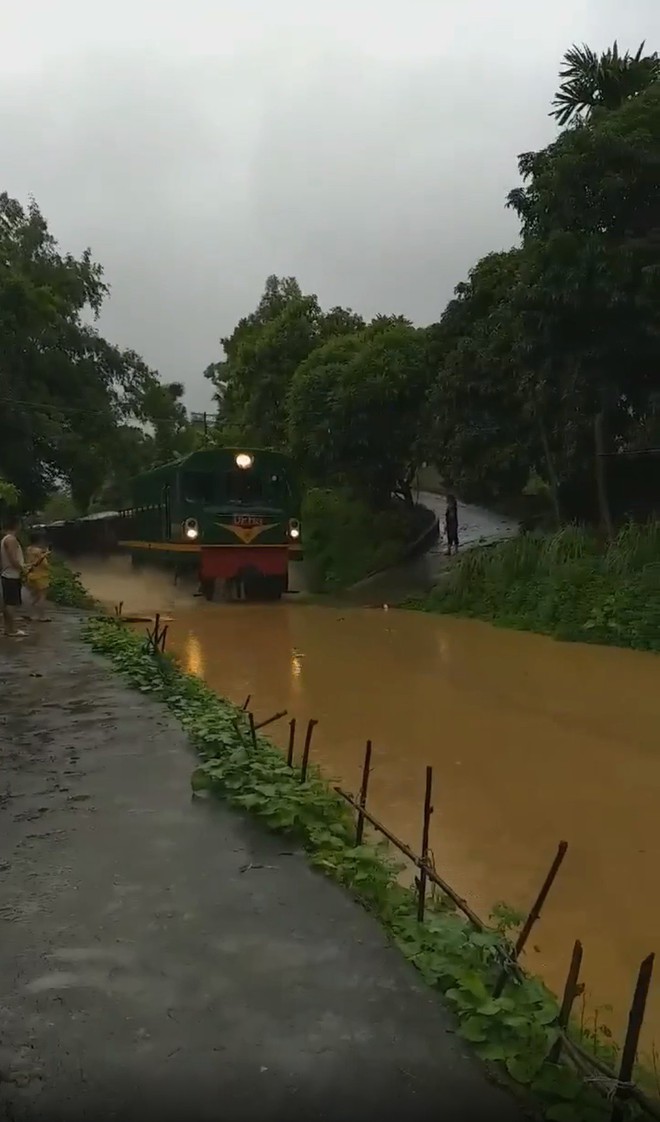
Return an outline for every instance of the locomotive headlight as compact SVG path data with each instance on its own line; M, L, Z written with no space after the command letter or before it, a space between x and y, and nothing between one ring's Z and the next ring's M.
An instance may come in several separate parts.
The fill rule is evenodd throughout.
M247 453L238 453L235 458L235 463L238 468L244 470L251 468L253 464L253 457Z
M197 539L199 535L199 530L197 520L193 518L190 518L185 521L183 528L185 538L192 542Z

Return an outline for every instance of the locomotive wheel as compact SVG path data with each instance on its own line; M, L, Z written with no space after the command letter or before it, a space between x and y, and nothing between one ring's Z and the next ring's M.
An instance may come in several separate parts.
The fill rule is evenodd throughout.
M213 579L206 579L201 581L200 582L201 590L202 594L207 601L211 602L214 598L216 581Z
M274 601L278 601L287 590L287 578L276 576L266 578L265 582L266 586L266 599Z
M245 584L245 599L250 600L260 601L262 602L279 600L286 589L286 583L283 577L272 576L257 576L246 579Z

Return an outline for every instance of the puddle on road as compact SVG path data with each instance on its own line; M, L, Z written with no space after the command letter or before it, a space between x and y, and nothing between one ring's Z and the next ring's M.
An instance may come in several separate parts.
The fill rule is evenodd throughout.
M181 591L125 576L121 590L91 570L82 573L91 592L112 604L122 597L131 610L165 609L176 617L169 626L168 647L178 654L184 667L239 704L250 693L258 720L286 707L302 726L310 716L318 719L312 754L327 775L356 791L367 737L374 743L369 806L401 837L419 850L425 765L434 767L434 807L431 841L438 870L484 915L498 899L524 910L529 907L561 839L569 841L569 853L531 940L527 961L555 989L561 988L576 937L585 944L583 972L591 1008L613 1006L600 1017L621 1035L639 962L651 950L660 950L660 898L657 889L660 770L660 659L640 652L559 643L537 636L499 630L481 623L392 610L321 607L313 604L209 605ZM656 979L649 1003L645 1041L660 1040L660 986ZM268 731L284 746L289 728L284 720Z

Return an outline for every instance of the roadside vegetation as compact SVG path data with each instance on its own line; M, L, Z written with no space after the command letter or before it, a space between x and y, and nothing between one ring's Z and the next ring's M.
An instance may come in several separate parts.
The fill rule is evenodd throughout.
M56 555L51 555L49 564L50 574L50 584L48 592L48 599L53 603L66 608L90 609L95 607L95 602L85 589L80 579L80 575L76 572L64 561Z
M626 524L609 543L577 527L567 527L552 536L530 533L492 546L469 551L450 568L426 600L409 605L431 611L475 617L508 627L540 632L563 640L598 643L660 652L660 521L642 525Z
M435 524L432 513L417 506L412 507L399 500L378 511L347 490L311 488L306 494L302 512L305 535L308 587L312 592L329 592L347 587L364 577L395 565L404 559L411 544Z
M259 734L253 747L246 713L214 694L201 680L182 672L173 659L148 651L144 638L114 622L95 619L86 624L86 637L96 651L108 657L116 669L139 691L164 702L180 721L201 758L190 779L193 793L212 792L235 806L256 815L269 829L281 832L303 846L312 865L351 892L383 924L397 946L431 986L440 991L455 1012L461 1033L498 1078L542 1105L544 1118L558 1122L603 1122L611 1116L611 1104L567 1065L548 1062L547 1055L556 1038L557 1001L540 980L529 977L507 986L499 999L491 996L502 953L522 919L503 904L493 910L490 929L482 933L472 929L445 898L432 897L423 924L417 920L415 893L400 883L400 868L387 844L369 835L356 847L353 814L312 766L304 783L269 739ZM575 1023L572 1036L602 1060L613 1064L617 1052L606 1030L593 1032ZM624 1106L624 1118L637 1117L633 1109Z

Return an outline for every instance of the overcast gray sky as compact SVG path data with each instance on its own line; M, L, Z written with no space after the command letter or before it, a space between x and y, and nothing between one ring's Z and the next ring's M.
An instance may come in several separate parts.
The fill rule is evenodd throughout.
M100 324L108 339L136 349L166 378L184 381L191 408L206 408L211 398L201 370L220 355L218 339L257 303L267 273L293 275L326 306L341 303L365 314L400 311L421 324L438 318L453 288L481 254L513 244L517 225L504 208L505 194L517 181L516 154L548 142L554 131L547 114L562 53L575 40L602 49L618 36L621 46L660 47L660 0L254 0L35 0L3 9L0 38L0 188L25 201L33 193L62 247L77 253L89 244L113 289Z

